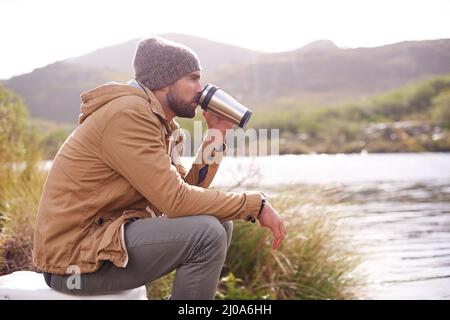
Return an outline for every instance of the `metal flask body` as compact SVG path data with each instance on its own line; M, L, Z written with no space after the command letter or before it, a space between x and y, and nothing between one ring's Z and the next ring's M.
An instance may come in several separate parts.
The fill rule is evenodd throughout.
M227 120L240 127L243 128L251 117L252 113L248 108L241 104L232 97L218 87L211 84L207 84L204 88L201 94L199 101L201 108L209 112L211 112L217 116L222 119Z

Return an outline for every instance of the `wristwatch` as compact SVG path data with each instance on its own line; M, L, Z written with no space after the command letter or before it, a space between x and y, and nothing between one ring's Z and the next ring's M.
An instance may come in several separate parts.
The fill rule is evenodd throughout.
M261 206L258 214L257 217L259 220L259 217L267 201L267 198L265 194L261 192L260 191L261 197Z
M214 147L209 156L208 155L208 160L210 161L214 161L213 160L216 155L216 151L218 153L223 153L226 149L227 147L225 143L223 142L221 146L221 149Z
M216 149L214 146L214 150L217 152L224 152L226 149L226 144L223 142L221 146L221 149Z

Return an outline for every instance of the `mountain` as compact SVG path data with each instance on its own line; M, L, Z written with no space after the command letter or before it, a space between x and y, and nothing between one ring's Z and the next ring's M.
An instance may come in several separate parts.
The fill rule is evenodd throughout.
M314 43L301 49L264 57L257 63L251 64L216 74L212 81L219 84L238 99L242 99L246 102L270 101L274 99L291 97L292 99L311 100L315 99L321 102L340 102L347 99L356 99L375 94L432 76L450 73L450 39L440 40L405 42L373 48L339 49L329 43L323 42Z
M196 37L177 34L167 34L162 36L189 46L199 54L204 71L204 83L209 82L216 84L253 109L258 109L269 105L276 100L284 100L326 103L337 103L344 100L361 98L391 89L435 75L450 73L450 40L412 41L372 48L340 49L333 42L326 40L319 40L293 51L269 54L249 50ZM100 49L82 56L61 61L5 81L4 85L23 96L32 116L67 122L76 122L78 117L81 93L94 87L109 81L126 81L132 74L131 63L137 41L136 39L121 44Z
M185 45L193 49L199 57L204 72L209 73L213 72L225 66L245 64L256 62L264 53L254 51L193 36L173 33L159 35L165 38ZM67 63L85 65L98 68L109 68L130 74L134 73L132 63L139 37L123 43L103 48L79 57L65 60Z
M297 50L299 52L305 53L306 52L313 52L324 51L337 50L339 49L332 41L328 40L318 40L308 44Z
M3 82L5 86L20 94L24 98L31 115L33 117L72 123L77 122L81 100L80 99L80 93L84 92L103 83L109 82L112 78L116 81L126 81L130 76L108 69L98 69L86 66L78 65L72 65L65 62L56 62L45 67L37 69L30 73L11 78L10 80Z
M112 81L124 82L133 76L132 61L138 39L134 39L124 43L99 49L91 53L78 57L56 62L41 68L36 69L30 73L17 76L3 82L3 85L11 89L23 97L29 109L31 116L64 122L76 122L78 118L81 93L107 82ZM264 54L259 52L245 49L197 37L178 34L163 34L162 37L185 44L193 49L199 56L204 72L211 72L230 65L243 65L257 61Z

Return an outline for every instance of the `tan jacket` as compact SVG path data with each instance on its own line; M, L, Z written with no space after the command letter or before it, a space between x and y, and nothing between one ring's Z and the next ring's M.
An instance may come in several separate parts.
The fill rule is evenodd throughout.
M96 88L82 95L80 124L65 142L55 157L44 187L37 215L34 239L33 262L41 270L56 274L70 274L77 266L81 273L93 272L99 268L102 260L109 260L119 267L126 267L128 259L124 238L124 224L134 219L151 217L163 213L169 218L203 214L214 215L222 221L255 217L261 205L261 195L256 192L236 193L207 189L218 169L218 164L210 164L205 177L199 178L199 171L206 166L201 151L211 143L206 137L197 155L201 163L192 165L188 173L175 156L170 157L173 144L178 150L183 141L182 134L172 138L172 132L179 127L174 120L168 122L161 106L151 91L139 89L125 84L111 83Z

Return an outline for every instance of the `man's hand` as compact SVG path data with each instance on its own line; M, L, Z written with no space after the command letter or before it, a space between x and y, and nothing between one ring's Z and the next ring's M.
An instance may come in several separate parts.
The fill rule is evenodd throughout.
M233 127L233 123L230 122L226 120L223 120L218 117L212 113L204 110L203 109L202 113L208 126L208 129L215 129L219 130L222 134L223 139L225 137L226 131L227 129L231 129Z
M287 233L286 227L282 221L281 217L277 211L267 202L266 203L259 217L259 219L261 226L269 228L272 232L274 237L273 242L272 248L276 250L280 246L282 241L285 237Z

